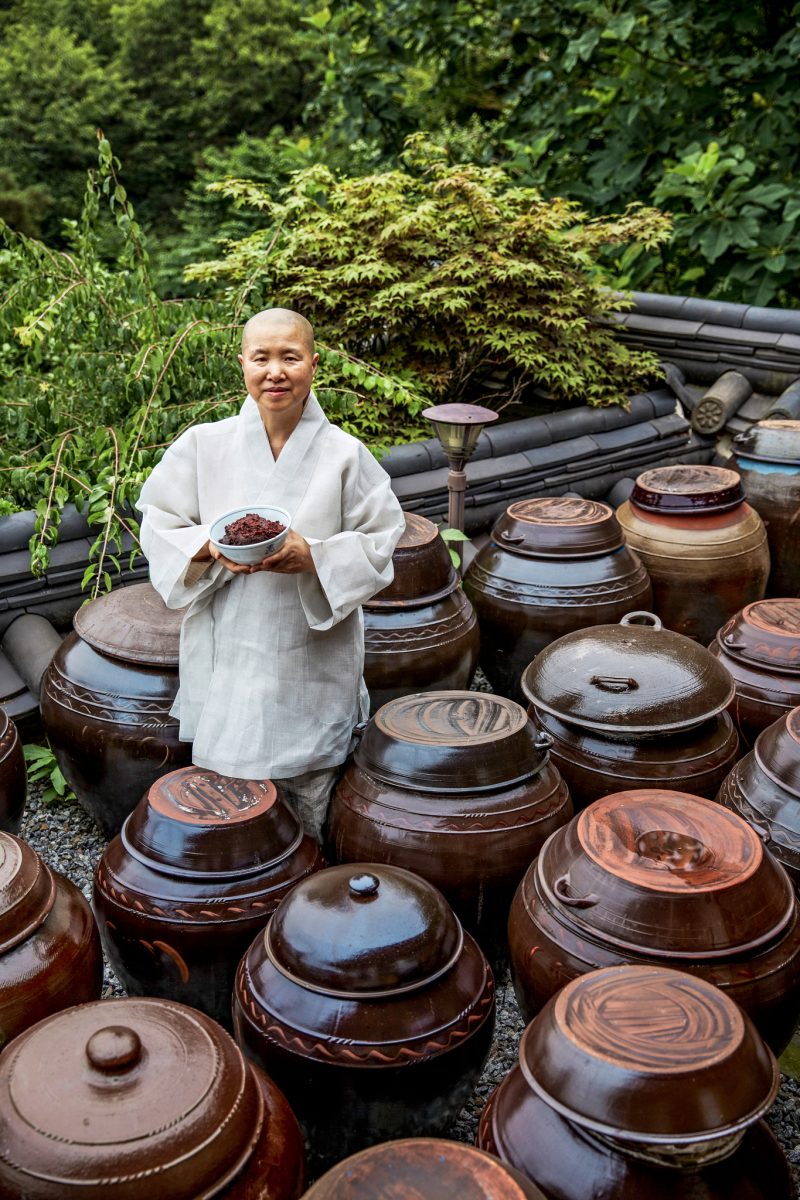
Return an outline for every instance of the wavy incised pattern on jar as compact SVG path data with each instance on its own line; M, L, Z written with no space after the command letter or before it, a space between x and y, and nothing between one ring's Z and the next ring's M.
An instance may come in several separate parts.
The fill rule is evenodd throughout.
M176 728L179 722L169 714L174 699L152 700L103 692L97 689L88 690L74 683L61 673L52 663L43 680L43 693L55 704L71 713L102 722L131 725L130 717L136 718L136 725L141 728L152 729Z
M388 808L391 818L383 821L377 819L376 812L385 807L374 798L367 798L350 788L339 794L339 801L351 812L369 819L371 825L387 827L392 830L404 829L411 831L444 832L460 833L465 832L478 832L489 833L509 829L521 830L546 820L554 820L568 804L567 787L562 783L531 804L515 807L505 811L494 811L486 813L460 810L451 818L444 814L409 812L394 807ZM559 796L561 803L554 809L553 804L554 793ZM525 820L520 817L521 808L526 812Z
M365 647L368 652L373 647L380 647L381 652L386 652L386 647L391 648L397 646L405 650L409 647L417 649L446 644L461 638L474 626L476 619L473 613L465 613L462 607L453 615L418 626L393 627L389 629L382 629L369 620L365 622Z
M727 777L720 790L718 798L720 803L736 812L754 828L759 835L764 837L768 849L780 860L784 857L786 849L798 856L796 867L800 867L800 835L784 825L777 826L764 813L753 806L743 789L735 771ZM775 839L776 828L780 830L778 840Z
M609 582L599 582L561 587L536 581L531 583L517 582L504 584L501 577L474 562L470 568L470 583L477 594L475 598L478 603L483 593L539 607L581 607L589 605L596 607L602 603L613 603L620 599L629 599L632 588L637 590L646 588L647 578L644 568L639 567L627 575Z
M0 761L2 761L12 753L13 753L19 741L18 734L15 726L9 719L5 729L0 735Z
M442 697L412 696L398 699L381 710L374 719L376 727L400 741L430 745L450 745L486 743L511 736L525 726L527 717L522 707L503 698L477 693L463 693L460 701L446 695Z
M282 897L282 893L270 899L245 898L234 902L218 901L207 898L192 904L186 902L174 903L167 901L157 904L149 897L140 893L133 895L116 886L100 865L97 869L95 879L96 885L107 897L128 913L167 921L209 923L270 916ZM287 888L313 872L310 870L287 881Z

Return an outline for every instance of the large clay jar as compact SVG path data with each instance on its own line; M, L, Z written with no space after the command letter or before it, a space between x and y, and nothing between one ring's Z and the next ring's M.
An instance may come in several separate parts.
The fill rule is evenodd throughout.
M104 852L94 876L94 905L104 946L115 971L130 994L160 996L193 1005L229 1027L234 976L241 956L280 902L299 880L325 865L314 839L304 835L302 826L270 782L229 778L193 765L171 773L156 781Z
M0 706L0 830L17 833L21 823L26 797L26 768L21 742L15 724Z
M766 532L759 514L745 502L745 494L737 473L727 469L703 465L656 468L639 475L630 498L616 511L630 547L638 553L652 581L654 608L666 627L708 645L718 628L743 605L764 598L770 566Z
M748 747L753 745L759 733L800 703L800 600L788 598L758 601L737 612L719 631L709 647L734 679L735 695L730 708L740 734Z
M757 423L733 440L734 459L750 504L759 513L766 527L771 563L767 595L779 597L800 595L800 534L797 529L800 518L800 420L768 420Z
M509 922L510 955L516 995L527 1020L570 979L599 967L644 962L683 969L719 986L747 1012L776 1054L789 1043L800 1011L800 928L796 899L788 876L746 821L716 803L687 794L655 790L616 793L594 803L563 829L553 834L524 878L513 901Z
M405 530L393 554L394 581L363 606L365 647L364 679L370 694L371 714L394 697L431 689L468 687L477 667L479 648L479 632L476 618L436 526L424 516L405 514Z
M203 1013L159 999L130 998L78 1006L33 1026L0 1056L0 1200L191 1200L297 1200L303 1190L305 1172L302 1140L296 1120L280 1090L257 1069L247 1063L229 1035Z
M792 880L796 893L800 894L800 707L797 707L763 731L756 740L754 749L736 764L721 786L717 800L737 813L751 824Z
M481 666L495 691L521 701L520 677L531 660L554 639L574 630L618 620L628 611L652 607L650 581L637 555L626 547L622 529L610 506L595 501L568 497L545 497L515 502L495 524L490 541L478 553L464 576L464 588L475 607L481 631Z
M77 887L62 875L49 869L29 845L4 831L0 836L0 1047L37 1021L69 1006L98 999L102 988L102 955L99 936L89 905Z
M180 626L184 610L168 610L150 584L142 583L114 591L78 609L74 619L74 632L65 639L42 678L41 718L59 764L69 784L107 837L114 836L148 787L161 774L191 762L191 745L178 739L178 721L169 714L178 689L178 661Z
M567 788L548 760L549 739L540 735L522 707L505 698L472 692L435 692L401 698L386 704L370 722L334 794L329 819L329 855L337 862L377 861L408 868L437 886L490 958L504 948L508 910L518 882L550 833L573 816Z
M366 1146L396 1137L443 1134L473 1090L489 1052L494 1024L494 984L491 969L475 941L465 933L441 892L406 870L377 864L334 866L299 883L277 910L264 933L256 938L237 972L233 1020L239 1045L281 1086L303 1125L315 1163L325 1167Z
M524 674L522 684L540 728L552 738L551 759L566 782L576 810L615 790L659 786L713 798L739 755L739 739L726 709L734 695L733 680L712 654L687 638L663 629L654 614L632 612L616 626L601 626L563 636L540 653Z
M546 1200L543 1193L521 1173L480 1150L457 1142L433 1138L414 1138L397 1140L366 1149L336 1165L305 1193L303 1200L387 1200L391 1197L401 1200Z
M787 1161L763 1118L780 1085L777 1064L746 1016L715 987L680 971L630 966L600 970L567 985L526 1029L520 1045L519 1062L491 1096L481 1118L478 1145L527 1174L550 1200L791 1200L795 1194Z

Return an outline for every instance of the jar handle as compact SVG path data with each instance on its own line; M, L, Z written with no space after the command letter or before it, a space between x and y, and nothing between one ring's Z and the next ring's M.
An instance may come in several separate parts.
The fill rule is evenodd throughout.
M605 691L620 694L637 690L639 686L635 679L628 677L603 676L593 675L590 679L590 683L599 689Z
M619 623L624 626L629 626L633 625L651 628L657 631L662 629L662 622L658 616L650 612L643 610L637 610L627 614L621 619Z
M554 738L547 732L540 729L536 731L534 741L534 748L543 751L548 750L554 745Z
M570 886L568 875L563 875L556 880L553 886L553 890L558 900L566 906L578 908L586 908L591 907L597 904L600 898L594 894L583 897L574 896L567 890Z
M525 539L523 534L510 534L502 530L499 535L504 541L513 544L517 544L522 543Z
M746 649L745 643L736 640L732 634L727 634L721 639L724 646L728 649L738 651Z

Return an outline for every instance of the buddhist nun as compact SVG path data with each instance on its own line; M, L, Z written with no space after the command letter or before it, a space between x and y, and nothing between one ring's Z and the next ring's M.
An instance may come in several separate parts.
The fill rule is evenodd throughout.
M151 581L169 608L188 607L180 630L180 688L172 712L180 721L180 739L193 741L193 763L232 777L274 780L311 834L320 840L331 791L349 749L354 726L368 715L368 698L363 679L364 644L361 605L393 580L392 554L405 522L385 472L360 442L328 421L311 389L318 362L310 323L292 310L276 308L257 314L245 325L240 361L248 394L237 416L191 427L174 442L146 481L139 499L142 547L149 561ZM282 549L253 567L228 562L209 542L209 525L224 513L253 504L279 506L291 514L290 532Z

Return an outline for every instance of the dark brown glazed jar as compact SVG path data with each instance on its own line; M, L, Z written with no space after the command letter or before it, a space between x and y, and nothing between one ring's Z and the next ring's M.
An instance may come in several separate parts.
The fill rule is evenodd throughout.
M551 641L573 630L618 620L627 612L652 606L650 581L637 555L626 546L622 529L610 506L592 500L564 497L542 497L513 503L495 525L489 543L480 550L464 576L464 588L475 607L481 631L481 666L495 691L521 701L520 678L527 665Z
M78 888L61 874L51 871L27 843L5 832L0 833L0 1047L34 1023L71 1005L96 1000L101 995L103 967L100 940L90 907Z
M709 648L725 667L734 680L735 694L730 710L741 736L747 747L751 747L759 733L800 703L800 598L761 600L749 605L732 617L718 632Z
M717 800L750 823L791 878L796 893L800 894L800 707L796 707L764 731L756 739L755 748L736 764L723 783Z
M25 762L21 743L16 726L0 706L0 829L12 833L17 833L21 824L27 791Z
M453 691L407 696L384 705L369 723L332 799L328 828L329 856L336 862L380 861L412 870L438 887L491 959L505 944L508 910L518 882L550 833L573 816L567 788L548 760L549 739L540 735L522 707L508 699L481 693Z
M400 1136L442 1135L457 1115L477 1081L491 1045L495 1007L493 974L477 944L463 929L441 893L411 872L378 864L334 866L299 883L278 908L265 932L257 936L238 969L234 999L234 1025L238 1044L282 1087L305 1129L313 1161L322 1169L368 1145Z
M184 1006L153 998L129 998L78 1006L34 1025L0 1056L0 1200L89 1200L211 1200L296 1200L302 1194L305 1175L302 1141L297 1122L279 1088L245 1060L229 1035L207 1016Z
M405 530L393 554L394 581L363 606L365 647L364 679L370 694L371 713L393 698L415 692L444 688L468 688L475 671L479 652L479 632L476 618L436 526L424 516L405 514Z
M734 460L750 503L762 518L766 527L771 563L767 595L777 597L800 596L800 537L798 530L800 507L800 420L766 420L756 424L733 440Z
M414 1138L388 1142L366 1149L336 1165L305 1193L303 1200L386 1200L390 1197L407 1200L545 1200L543 1193L521 1173L480 1150L457 1142L433 1138Z
M739 755L739 739L726 709L734 695L733 680L712 654L689 639L664 629L653 613L630 613L616 626L601 626L563 636L540 653L523 675L522 688L532 705L536 724L553 739L551 758L567 784L576 810L613 791L659 786L713 798Z
M775 1098L780 1080L776 1062L745 1014L715 986L679 971L647 966L625 966L600 970L567 984L529 1025L522 1038L518 1064L492 1094L481 1117L478 1144L535 1180L549 1200L791 1200L795 1194L786 1158L762 1118Z
M525 1018L529 1018L570 979L599 967L629 963L648 963L681 969L717 985L746 1011L774 1052L779 1054L791 1038L800 1010L800 929L796 900L788 876L747 822L717 803L686 794L652 789L613 794L596 802L551 837L523 880L513 901L509 922L509 946L515 990Z
M104 853L95 871L93 900L104 947L116 973L130 994L159 996L193 1005L230 1028L233 982L238 963L257 932L263 928L280 901L299 880L325 865L315 840L304 835L303 828L271 782L228 778L206 768L189 766L157 779Z
M169 714L178 690L179 639L183 610L168 610L149 582L112 591L79 609L74 618L74 632L65 639L42 678L41 719L60 766L71 788L107 837L113 837L151 783L162 774L191 762L191 743L178 741L179 722Z
M630 547L639 554L652 582L654 608L666 627L707 645L721 625L741 607L765 596L770 561L765 528L757 512L745 502L745 494L737 473L728 469L702 465L657 468L639 475L630 498L616 511Z

